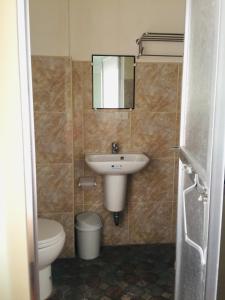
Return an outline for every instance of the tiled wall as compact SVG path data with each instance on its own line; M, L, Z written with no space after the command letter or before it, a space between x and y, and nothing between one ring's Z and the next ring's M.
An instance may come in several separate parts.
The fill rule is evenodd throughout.
M40 215L50 217L61 221L66 229L68 237L63 256L73 256L73 215L86 210L94 211L100 214L104 223L104 244L110 245L144 243L161 243L174 241L175 233L175 226L177 167L177 159L171 147L177 144L179 127L179 108L181 64L173 63L138 63L136 69L136 89L135 110L131 111L123 110L105 110L93 111L92 106L91 67L90 62L71 62L68 58L38 57L33 57L33 81L34 89L37 160L38 204ZM130 177L128 187L128 204L121 223L118 227L114 226L111 213L103 208L103 189L101 176L97 176L84 164L84 153L110 153L112 141L119 142L121 152L145 152L150 156L151 162L146 169ZM82 190L78 186L79 176L96 176L97 187Z
M37 170L38 212L40 216L46 217L60 221L63 225L65 229L67 237L62 256L74 256L74 236L73 232L74 222L74 176L73 153L73 134L71 84L71 62L69 58L63 57L48 57L32 56L33 86L35 121L36 154Z
M95 211L101 215L104 222L104 243L110 245L144 243L161 243L174 241L175 235L176 196L177 178L177 161L174 151L170 148L178 143L179 121L179 109L181 64L173 63L138 63L136 69L136 89L135 110L131 111L123 110L103 110L93 111L92 106L91 83L91 67L89 62L73 62L73 86L74 126L75 192L75 207L77 212L88 210ZM112 141L118 142L122 152L146 152L152 160L146 169L130 177L128 185L128 204L123 217L122 223L117 228L113 223L112 215L103 206L103 189L101 176L96 176L84 163L84 153L110 153ZM97 180L97 187L83 190L77 187L79 177L93 175Z

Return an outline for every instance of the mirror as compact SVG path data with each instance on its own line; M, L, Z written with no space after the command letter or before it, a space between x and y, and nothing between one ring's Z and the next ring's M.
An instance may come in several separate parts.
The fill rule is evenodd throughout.
M93 107L94 109L111 108L121 108L125 109L134 108L134 98L135 76L135 56L124 56L92 55L92 69Z

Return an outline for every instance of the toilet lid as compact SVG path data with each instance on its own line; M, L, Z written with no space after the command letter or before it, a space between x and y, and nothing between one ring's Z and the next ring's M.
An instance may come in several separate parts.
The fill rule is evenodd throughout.
M45 218L39 218L38 221L38 247L41 247L49 245L55 242L64 235L64 230L61 224L53 220L43 219Z

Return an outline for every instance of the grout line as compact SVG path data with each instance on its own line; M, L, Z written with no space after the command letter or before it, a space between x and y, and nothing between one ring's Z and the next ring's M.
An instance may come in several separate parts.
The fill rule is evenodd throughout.
M176 96L176 114L178 110L178 102L179 88L179 79L180 75L179 64L177 64L177 81Z
M132 147L133 149L132 144L133 146L132 139L132 122L133 116L132 112L134 111L130 111L130 150L132 151L133 150Z
M140 109L136 108L135 110L131 112L131 114L133 113L138 114L136 113L141 114L145 113L150 114L172 114L176 115L177 111L176 110L171 112L163 111L144 111ZM128 111L116 111L118 110L112 111L108 109L97 109L96 112L101 112L105 114L106 112L106 114L119 113L125 113ZM89 112L89 113L93 111L93 109L91 108L87 108L84 110ZM128 113L130 113L129 111Z
M73 179L72 184L73 200L72 198L73 214L73 220L72 224L74 229L74 224L75 206L75 174L74 155L74 112L73 93L73 80L72 63L72 59L70 59L70 108L72 116L72 155L72 177ZM73 234L73 242L72 249L74 257L75 255L75 240L74 231L72 228Z
M72 165L73 163L73 161L67 163L63 162L50 162L36 163L36 166L43 166L58 165Z
M42 216L46 214L53 215L72 215L73 217L73 212L51 212L47 211L49 212L40 212L38 213L41 217Z
M179 99L179 93L180 71L179 64L177 64L177 74L178 72L177 81L177 93L175 94L177 94L176 98L177 96L176 103L176 118L175 129L176 143L177 141L177 125L178 115ZM176 152L174 152L174 166L173 183L173 198L174 200L175 192L175 178L176 162Z
M79 200L79 206L83 207L82 208L82 211L80 212L84 212L85 206L84 197L85 199L85 191L82 187L81 189L81 200ZM84 165L83 165L82 166L82 173L83 175L81 176L85 176L84 173ZM82 163L83 164L83 161Z
M177 94L176 109L176 120L178 120L178 116L180 113L179 109L178 111L179 103L181 102L181 98L180 100L181 94L180 92L180 97L179 96L179 91L181 88L180 84L180 80L181 72L179 64L178 65L178 71L177 86Z
M71 112L64 110L66 111L59 111L61 112L57 111L34 111L35 114L68 114Z
M35 58L33 59L38 58L60 58L67 59L69 58L68 55L48 55L44 54L46 55L40 54L31 54L31 58Z
M133 149L132 144L133 146L132 139L132 116L133 110L129 112L130 114L130 129L129 127L130 131L130 145L129 147L131 152ZM130 212L129 203L127 203L127 207L128 221L128 243L130 243ZM126 184L129 184L129 180L128 183Z
M176 161L176 157L175 159L176 154L174 152L174 155L173 162L174 160L173 165L173 200L174 202L175 190L175 171Z
M82 91L81 97L82 101L82 157L83 155L84 156L85 148L85 113L84 115L85 109L85 104L86 102L84 98L84 87L83 83L84 71L84 67L82 63L81 73L82 85L81 87ZM83 189L82 196L82 202L83 204L82 207L83 212L85 208L85 192ZM83 156L82 162L82 168L83 176L85 176L85 162Z

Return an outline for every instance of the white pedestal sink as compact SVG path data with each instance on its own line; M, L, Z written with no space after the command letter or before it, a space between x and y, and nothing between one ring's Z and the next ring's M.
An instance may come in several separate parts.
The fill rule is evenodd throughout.
M149 158L144 154L87 154L85 157L85 161L88 166L95 172L104 176L104 205L109 211L114 212L119 212L123 210L125 205L126 195L127 175L135 173L143 169L149 162Z

